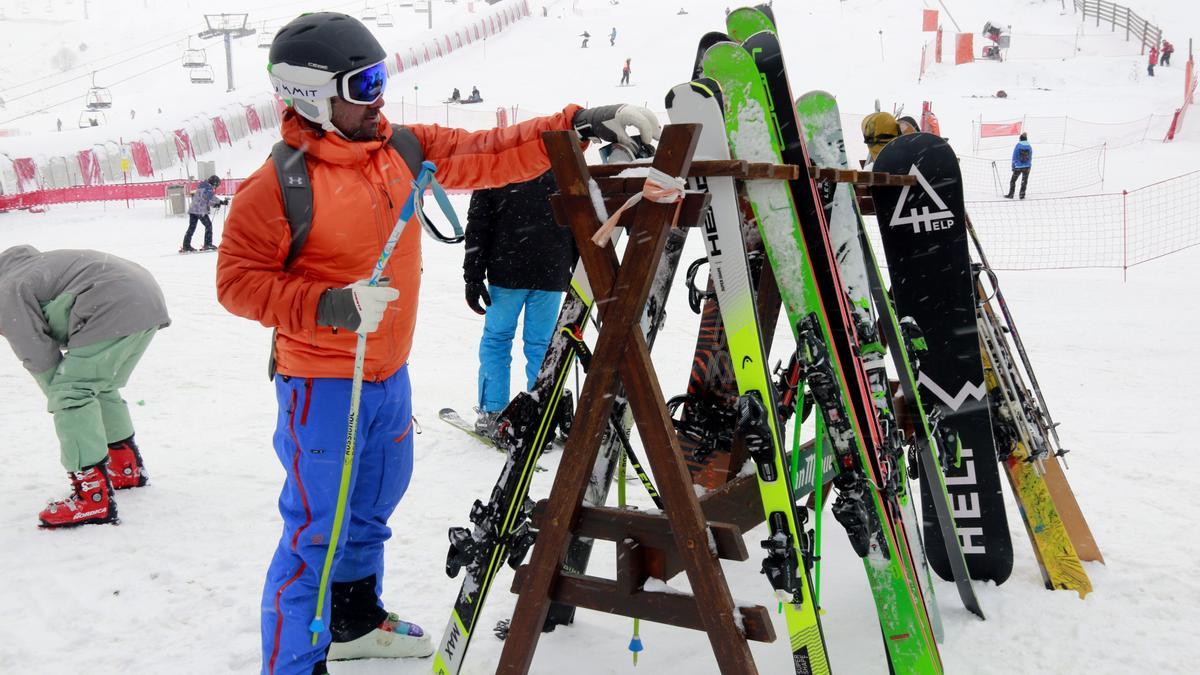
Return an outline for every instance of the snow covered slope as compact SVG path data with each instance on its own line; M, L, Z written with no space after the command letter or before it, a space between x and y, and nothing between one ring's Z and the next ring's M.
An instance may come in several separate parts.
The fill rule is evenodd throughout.
M215 301L212 255L176 256L183 222L164 218L159 204L109 204L0 215L0 250L23 242L42 248L98 248L132 259L152 270L165 289L174 324L156 338L127 390L153 484L119 496L122 525L57 532L37 531L34 518L46 499L64 489L52 425L36 386L14 358L0 354L0 416L8 457L0 476L0 671L28 673L252 673L258 669L258 614L263 573L280 531L275 504L283 473L270 447L275 411L272 388L264 379L269 330L226 313ZM1190 425L1197 418L1187 393L1200 374L1190 354L1200 330L1187 290L1200 282L1200 254L1195 249L1136 269L1126 283L1109 270L1010 274L1000 277L1071 453L1069 477L1109 564L1087 566L1096 590L1086 600L1043 589L1014 505L1009 510L1016 554L1014 576L1001 587L978 587L989 621L979 622L959 606L951 584L936 584L948 636L941 650L949 673L1184 673L1200 658L1194 627L1200 623L1200 583L1192 572L1200 547L1192 536L1194 479L1200 469ZM1164 112L1178 104L1181 75L1167 68L1153 81L1128 79L1137 54L1109 44L1103 56L941 68L917 86L920 2L904 0L775 2L796 89L823 88L838 93L847 113L868 113L875 98L913 110L931 98L952 141L968 138L971 118L1000 119L1033 112L1115 121ZM422 102L477 83L492 105L551 112L570 100L597 104L628 100L658 108L666 88L686 78L697 36L721 25L725 0L635 1L579 0L561 0L502 36L397 78L389 91L389 115L399 118L400 98L418 84ZM503 458L437 420L440 406L469 409L474 399L476 352L483 321L463 306L460 248L425 242L420 324L412 359L415 413L421 425L413 484L394 518L384 598L394 610L439 635L459 584L443 575L447 526L464 524L471 503L491 489ZM716 671L705 635L645 622L640 630L646 648L635 671L626 650L632 626L627 620L581 610L574 626L543 637L533 664L534 673L711 673ZM833 664L839 673L886 673L871 596L841 528L826 515L822 598ZM1038 25L1037 34L1073 33L1078 23L1054 1L946 2L966 31L997 15L1015 26ZM282 16L319 3L158 2L109 4L111 45L92 38L97 53L136 44L142 4L190 12L176 31L193 24L198 13L242 6ZM698 321L676 286L655 357L665 393L683 390ZM1195 169L1194 144L1141 143L1110 165L1115 188ZM64 23L8 22L15 13L8 0L0 40L40 59L57 45ZM189 116L211 104L175 73L139 94ZM771 600L755 560L724 566L736 598L766 604ZM1174 33L1197 33L1200 13L1191 3L1143 0ZM361 662L334 665L336 674L426 673L429 662ZM466 673L491 673L502 646L484 630L472 648ZM788 649L779 643L751 645L761 673L788 672ZM503 572L480 625L510 616L514 600ZM240 172L260 164L267 137L221 158ZM267 91L259 70L238 75L246 96ZM597 546L595 574L612 573L612 546ZM616 88L621 62L633 57L634 87ZM8 83L19 61L7 50L0 59ZM81 9L80 1L53 0L55 15ZM1013 95L1004 101L968 97L1001 88ZM537 475L533 497L548 493L551 474ZM579 50L577 34L586 29L593 35L589 50ZM693 236L684 259L704 254ZM608 47L607 32L618 27L617 47ZM632 501L650 506L635 484Z

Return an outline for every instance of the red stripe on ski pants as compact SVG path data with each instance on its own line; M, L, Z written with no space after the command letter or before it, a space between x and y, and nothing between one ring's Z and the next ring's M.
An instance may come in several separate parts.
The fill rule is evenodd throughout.
M323 660L331 636L326 629L313 646L309 626L316 612L317 592L337 503L346 436L351 380L336 378L275 378L279 411L274 439L275 451L288 474L278 501L284 528L266 576L262 606L262 672L274 675L310 675L315 664ZM344 517L330 577L330 582L353 582L375 574L378 593L382 591L384 543L392 534L387 522L407 488L412 470L411 399L407 366L383 382L363 384L354 459ZM327 587L322 615L326 627L331 623L331 600ZM307 420L298 413L307 409Z

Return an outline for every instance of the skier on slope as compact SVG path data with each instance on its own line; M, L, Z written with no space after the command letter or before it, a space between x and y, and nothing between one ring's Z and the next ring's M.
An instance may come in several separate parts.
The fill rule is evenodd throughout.
M1175 49L1173 44L1164 39L1162 45L1159 65L1164 66L1170 66L1170 59Z
M1033 151L1031 146L1028 142L1026 133L1021 133L1018 143L1014 147L1012 155L1012 173L1010 181L1010 191L1004 196L1009 199L1013 199L1018 177L1022 178L1019 199L1025 199L1029 174L1031 170Z
M631 72L631 58L627 58L624 63L622 70L622 75L620 83L620 86L625 86L629 85L629 80Z
M1157 46L1152 46L1149 53L1148 70L1149 77L1154 77L1155 75L1154 70L1157 64L1159 57L1159 51Z
M582 39L581 48L588 48L588 42L590 38L590 34L585 30L584 32L579 35Z
M188 209L189 217L189 223L180 252L194 252L198 249L193 248L190 243L198 222L202 223L205 229L204 240L201 250L207 251L216 249L212 242L213 237L212 224L209 211L229 204L228 200L219 198L215 193L215 189L222 182L218 176L214 175L200 183L194 193Z
M129 412L120 392L156 332L170 323L161 289L147 270L131 262L103 252L88 250L60 250L43 252L23 244L0 253L0 331L45 394L59 440L62 463L68 474L73 492L65 499L52 502L38 515L43 528L117 522L117 508L111 491L143 486L147 480Z
M311 229L297 255L285 266L293 239L274 163L270 159L244 182L227 221L216 270L217 298L230 312L275 328L276 391L279 407L273 444L287 475L279 502L284 525L264 586L261 621L263 673L324 674L326 658L428 656L434 649L421 628L383 609L383 547L391 533L387 522L407 488L413 465L412 403L407 365L414 332L421 271L420 228L415 217L407 226L383 271L391 286L371 286L358 282L370 273L408 195L413 178L406 162L388 142L395 131L380 111L387 82L387 53L362 23L344 14L320 11L297 18L276 32L269 54L269 72L276 92L290 101L280 128L285 144L303 150L312 198ZM477 189L530 180L550 168L540 133L576 128L583 137L631 143L623 128L636 125L643 135L658 136L659 126L652 113L636 106L616 105L587 109L569 104L559 113L508 127L475 132L424 125L406 127L446 188ZM358 333L367 337L351 484L346 494L339 488ZM335 513L344 513L345 523L328 569L325 560ZM309 629L320 600L323 609L315 636ZM318 599L324 571L332 586Z
M615 46L615 42L617 35L617 30L614 26L611 31L609 36L610 40L610 46Z
M550 207L550 196L558 189L552 173L548 171L532 180L492 189L475 191L471 197L466 230L466 251L463 264L467 304L473 311L486 317L479 349L478 402L476 432L494 438L497 416L509 401L511 353L519 316L524 315L522 336L527 387L532 390L554 330L558 311L578 256L570 229L558 226Z

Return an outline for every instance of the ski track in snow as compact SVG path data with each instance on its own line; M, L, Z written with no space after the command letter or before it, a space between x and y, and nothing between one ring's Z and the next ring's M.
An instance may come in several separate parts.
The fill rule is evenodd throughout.
M127 257L151 269L164 289L174 324L157 336L126 389L152 485L118 495L122 525L49 532L36 529L36 515L47 499L67 492L45 399L14 357L0 356L0 428L5 429L9 458L0 477L0 672L95 673L248 673L258 671L260 586L281 527L275 504L284 474L270 446L276 412L273 388L264 378L270 330L228 314L214 299L214 256L174 254L187 222L163 217L161 203L57 206L46 214L0 214L0 250L24 242L40 248L96 248ZM960 606L952 583L935 582L947 638L941 649L947 673L1187 673L1199 659L1200 583L1193 572L1200 546L1191 534L1198 511L1190 497L1200 465L1190 427L1197 417L1187 391L1200 377L1191 349L1200 339L1200 321L1185 290L1200 281L1200 250L1194 249L1132 269L1127 282L1111 270L1000 273L1000 280L1068 449L1070 480L1108 564L1084 564L1096 590L1086 598L1043 590L1030 545L1010 497L1008 512L1015 550L1014 575L1002 586L975 586L988 620L982 623ZM1154 84L1125 78L1137 54L1062 62L1018 62L940 69L919 88L915 84L917 3L879 0L821 1L800 6L776 5L796 93L820 87L840 95L843 113L866 112L875 97L906 102L910 113L928 96L956 145L968 147L969 119L1055 113L1124 121L1177 106L1181 66L1161 70ZM475 392L477 342L483 321L462 305L461 250L426 240L419 325L411 365L415 413L420 424L413 483L393 519L384 597L393 610L440 636L461 581L443 574L447 526L466 525L470 504L489 493L505 458L437 419L440 407L470 410ZM603 0L581 0L582 16L565 1L550 4L552 18L531 20L488 42L486 60L470 48L395 79L391 101L418 82L431 98L470 76L534 110L555 111L569 98L595 104L644 98L656 110L667 88L685 78L698 36L719 26L726 1L689 0L687 18L657 5L635 20ZM533 673L717 672L705 634L647 622L641 624L642 651L636 671L627 652L630 620L581 610L574 626L541 637ZM886 673L867 581L841 527L825 512L821 595L832 666L840 673ZM1132 187L1195 168L1195 143L1146 144L1110 152L1108 188ZM676 288L654 356L665 394L678 393L686 380L698 321ZM968 2L947 3L966 31L994 16L1049 32L1071 31L1078 23L1051 5L1015 0ZM491 673L502 646L489 629L512 612L511 572L502 571L480 620L464 674ZM733 597L774 607L755 549L765 529L747 532L751 561L724 564ZM1164 0L1129 0L1134 9L1182 35L1200 26L1200 10ZM261 162L271 137L262 135L209 156L242 176ZM427 673L430 661L334 663L339 674ZM620 90L585 83L578 73L617 70L633 53L635 86ZM783 641L751 645L760 673L788 672L789 651ZM619 26L617 50L598 37L584 55L574 38L585 26ZM545 497L561 454L543 455L531 496ZM569 80L571 87L546 87L513 65L534 63ZM598 541L589 572L611 576L613 545ZM823 52L840 54L826 72L803 70L798 61ZM664 41L660 26L669 24L679 52L651 66ZM240 78L249 96L267 89L259 65ZM879 73L876 29L885 29L887 65L903 77ZM972 100L962 96L1008 88L1008 101ZM704 255L702 242L691 235L682 262ZM779 324L774 359L782 358L791 333ZM649 510L653 504L634 482L629 501ZM852 161L864 152L852 129L846 130ZM1054 92L1023 91L1033 74ZM514 355L514 394L520 386L523 358ZM808 30L816 18L831 22L831 31ZM563 58L547 64L546 51L562 49ZM669 586L685 592L688 580L680 575ZM787 635L783 617L775 614L777 635ZM196 94L164 85L177 99ZM461 215L467 199L453 198Z

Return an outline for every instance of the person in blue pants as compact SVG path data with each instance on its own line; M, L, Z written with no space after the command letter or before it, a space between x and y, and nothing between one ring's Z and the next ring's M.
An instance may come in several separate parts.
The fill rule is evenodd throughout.
M469 206L464 265L467 304L476 313L486 315L479 351L478 399L476 432L495 437L497 416L509 401L512 346L519 320L523 313L522 337L527 387L532 389L553 333L563 293L568 286L577 255L571 231L555 223L548 198L557 189L552 173L548 172L533 180L474 192Z
M262 602L263 649L269 672L286 671L286 664L277 662L282 655L305 652L308 644L285 644L290 640L309 641L308 625L312 618L312 598L317 595L318 576L304 572L323 568L337 503L352 381L345 378L303 378L280 376L274 380L279 409L274 441L277 454L286 471L286 481L278 502L285 526L268 571ZM385 380L363 383L356 440L356 458L350 478L351 486L330 577L331 603L324 608L323 618L334 636L366 636L382 624L392 623L384 633L421 637L421 628L400 620L381 606L384 545L392 533L386 522L408 487L413 467L411 391L407 365ZM330 659L337 659L343 643L333 642ZM309 414L319 408L322 415Z
M585 140L628 141L625 127L636 127L643 136L658 136L659 126L652 112L636 106L566 107L560 112L507 127L473 132L430 125L391 125L383 113L389 54L359 20L336 12L314 12L297 17L276 32L268 56L271 85L288 103L279 127L284 145L304 151L304 176L282 174L269 158L242 183L226 223L216 265L216 299L233 314L275 329L272 344L278 410L274 446L286 475L278 504L283 526L262 594L262 673L269 675L328 675L327 662L356 658L424 658L435 652L431 639L419 626L385 610L383 548L389 535L388 519L409 484L413 459L412 415L408 363L415 331L421 278L421 226L411 217L385 263L379 251L401 214L414 178L406 157L389 142L396 133L416 140L422 157L436 165L439 181L449 189L475 189L531 180L550 168L542 133L575 129ZM357 380L363 388L353 445L346 443L351 393ZM392 605L414 611L412 594L390 581ZM440 572L406 570L410 586ZM366 283L373 268L389 280L387 286Z

